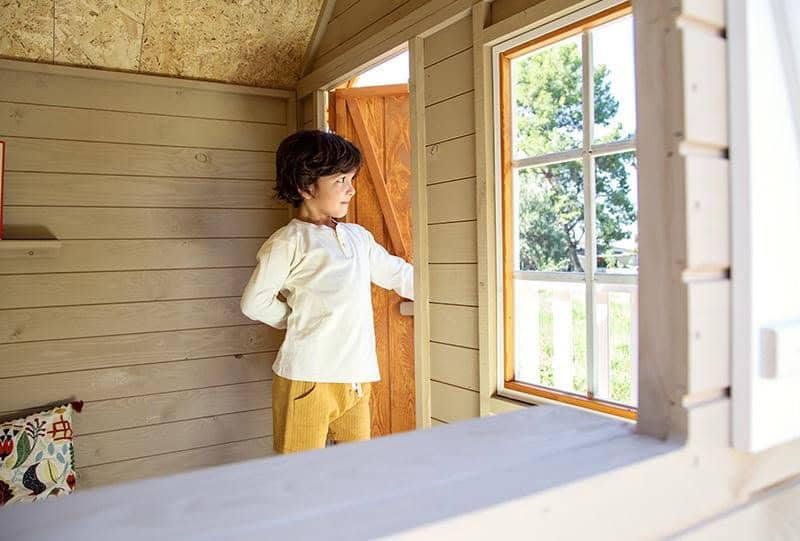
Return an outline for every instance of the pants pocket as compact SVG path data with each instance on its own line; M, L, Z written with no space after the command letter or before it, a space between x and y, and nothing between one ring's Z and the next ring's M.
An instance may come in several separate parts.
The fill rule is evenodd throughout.
M317 387L317 382L302 381L297 384L294 391L292 399L295 403L308 397L312 394Z

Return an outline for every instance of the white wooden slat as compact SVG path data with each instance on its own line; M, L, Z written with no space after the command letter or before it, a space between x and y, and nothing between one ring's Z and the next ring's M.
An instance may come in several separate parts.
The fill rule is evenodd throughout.
M684 64L683 68L684 120L684 142L722 148L728 146L726 70L726 47L724 38L691 28L686 28L681 31Z
M725 269L730 266L729 209L728 161L723 159L697 156L688 156L685 161L686 175L687 245L687 257L686 266L689 272L720 269Z
M258 352L277 351L285 334L261 323L226 327L126 334L113 336L93 337L12 344L0 344L0 378L20 377L43 374L137 365L223 356L244 356Z
M554 386L560 389L569 390L573 389L574 366L572 360L572 318L571 293L567 290L557 289L553 291L552 304L552 314L553 350L552 361Z
M540 383L540 314L541 306L539 296L539 286L534 282L523 280L517 280L513 282L514 296L514 380L537 384Z
M683 15L718 29L723 29L725 26L725 0L682 0L681 10Z
M689 285L688 319L689 331L688 374L688 394L726 388L731 385L730 364L730 283L726 279L717 281L693 283Z
M607 288L597 288L594 299L596 304L595 311L595 329L594 333L595 345L594 351L595 355L594 372L595 370L596 385L594 390L595 396L602 398L611 398L611 372L610 359L611 355L609 294Z

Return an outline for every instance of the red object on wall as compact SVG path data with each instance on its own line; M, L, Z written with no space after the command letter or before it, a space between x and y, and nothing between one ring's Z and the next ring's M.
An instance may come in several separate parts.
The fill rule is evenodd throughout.
M0 240L2 240L3 222L3 185L5 166L5 142L0 140Z

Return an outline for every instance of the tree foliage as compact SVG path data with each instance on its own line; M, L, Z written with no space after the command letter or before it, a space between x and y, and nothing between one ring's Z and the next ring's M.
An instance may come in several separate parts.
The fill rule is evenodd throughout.
M579 148L583 141L582 63L578 44L573 42L541 50L519 61L514 68L515 134L515 158L535 156ZM521 270L558 271L583 271L584 209L583 169L581 159L539 167L530 167L518 170L520 265ZM630 197L630 187L626 167L636 166L633 153L627 152L599 157L595 160L596 196L596 243L600 266L614 266L611 251L615 242L631 237L628 227L636 221L636 212ZM600 143L628 138L633 134L623 133L622 123L613 121L620 104L612 93L609 70L606 65L595 66L592 83L594 96L594 125L609 128Z

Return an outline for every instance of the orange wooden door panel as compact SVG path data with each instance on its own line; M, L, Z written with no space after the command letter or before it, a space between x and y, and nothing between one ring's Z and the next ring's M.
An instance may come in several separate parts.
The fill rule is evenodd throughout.
M345 221L358 223L372 232L376 240L390 252L412 262L412 236L410 174L409 98L407 84L339 89L330 94L329 122L332 130L352 141L361 149L365 162L356 180L356 193ZM405 300L395 293L372 285L372 294L377 352L382 381L373 385L372 409L373 437L415 429L415 378L413 347L413 318L400 315L399 304Z

